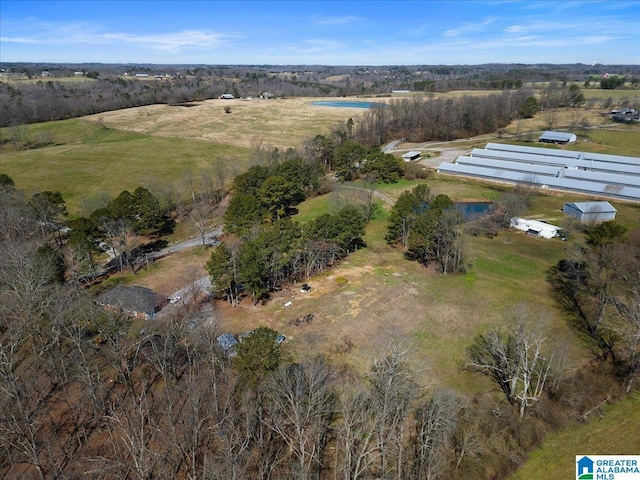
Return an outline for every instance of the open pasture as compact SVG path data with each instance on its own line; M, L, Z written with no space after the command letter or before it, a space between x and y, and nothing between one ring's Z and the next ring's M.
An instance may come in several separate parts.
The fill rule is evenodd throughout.
M331 127L363 113L363 108L335 108L311 105L322 98L285 98L283 99L237 99L227 100L215 99L183 105L154 105L103 113L87 117L94 120L101 118L107 126L157 136L197 139L244 148L254 148L258 146L276 148L282 150L299 147L303 141L316 135L329 133ZM231 113L224 112L227 107Z
M213 166L216 161L222 162L229 179L235 169L247 163L248 153L246 149L200 140L155 136L117 129L103 128L92 122L82 119L56 121L23 127L31 139L38 132L49 131L53 137L55 144L36 149L11 151L10 143L3 145L1 172L11 176L19 188L30 194L46 190L62 192L71 213L76 214L81 203L105 194L115 196L125 189L133 190L142 185L153 185L183 182L188 171L197 173ZM2 138L8 138L11 134L11 129L3 129Z

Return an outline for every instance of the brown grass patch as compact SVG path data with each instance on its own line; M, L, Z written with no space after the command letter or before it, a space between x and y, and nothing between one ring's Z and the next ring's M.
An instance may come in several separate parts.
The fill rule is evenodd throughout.
M259 99L209 100L195 103L191 107L164 105L153 105L97 114L87 118L102 118L105 124L110 127L158 136L192 138L248 148L252 147L261 141L268 145L282 149L298 147L306 139L322 133L328 133L330 127L362 114L365 110L360 108L315 106L311 103L324 99L320 98L289 98L267 100ZM230 108L231 113L225 113L225 107Z
M201 247L196 247L186 251L174 253L157 261L148 270L142 269L137 276L133 277L130 283L151 288L157 292L166 295L170 295L201 278L206 276L207 272L204 266L210 255L210 250L206 250Z

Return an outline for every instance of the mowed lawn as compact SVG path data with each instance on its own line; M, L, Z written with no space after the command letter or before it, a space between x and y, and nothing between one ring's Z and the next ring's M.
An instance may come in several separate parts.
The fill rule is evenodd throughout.
M199 140L155 136L110 128L102 128L95 123L81 119L74 119L40 124L24 127L29 138L36 138L38 132L50 132L56 144L41 148L15 151L8 142L3 147L0 170L13 178L17 187L30 194L47 190L62 192L70 212L75 213L81 200L94 197L105 192L112 196L118 195L121 191L151 184L182 184L182 190L187 191L185 178L190 171L198 182L198 174L220 160L226 167L226 177L230 179L233 171L247 163L248 151L243 148ZM2 129L2 138L10 138L11 129Z

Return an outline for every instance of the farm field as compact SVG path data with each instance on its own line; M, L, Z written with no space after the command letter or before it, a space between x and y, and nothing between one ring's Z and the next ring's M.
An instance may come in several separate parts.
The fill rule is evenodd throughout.
M520 232L503 232L497 238L467 237L465 247L467 272L462 275L440 275L436 269L405 260L400 252L388 246L384 240L389 206L382 204L380 214L369 224L365 238L368 248L360 249L334 268L310 278L311 292L304 294L294 285L274 294L266 304L255 306L248 299L235 308L219 303L215 314L221 331L239 333L264 324L288 336L287 346L298 359L319 352L327 354L337 363L365 374L372 357L390 342L402 342L412 353L413 364L425 389L441 385L466 394L495 395L491 383L462 369L465 351L474 336L502 323L505 308L522 300L550 313L545 328L551 343L565 352L569 366L577 367L586 354L563 319L555 312L545 279L546 269L570 254L579 236L569 242L532 238ZM313 107L308 98L271 101L211 100L191 107L153 106L106 113L90 117L25 127L30 134L51 129L57 144L34 150L12 151L9 143L3 144L1 172L9 174L28 193L46 189L62 191L72 213L77 212L82 201L105 192L112 195L154 181L183 181L186 171L199 172L221 161L229 179L250 164L252 152L259 146L283 148L298 146L307 137L328 132L331 126L363 112L359 109ZM203 268L209 251L198 248L163 259L136 275L130 274L114 281L151 287L167 295L205 274ZM456 201L497 200L505 186L485 182L435 175L426 181L434 194L445 193ZM640 155L638 127L615 125L609 129L584 130L588 142L578 144L603 153ZM578 195L550 194L538 197L526 215L556 223L564 217L560 210L564 202L582 199ZM296 220L305 221L335 208L337 192L301 203ZM640 228L640 205L615 202L619 221L632 228ZM378 190L393 200L418 182L402 180L396 184L379 186ZM542 128L543 120L536 118L508 128L511 133ZM456 148L468 148L491 141L491 136L454 143ZM615 427L617 406L612 406L602 421ZM611 435L605 428L592 434L591 441ZM295 320L313 313L313 322L296 325ZM561 122L570 122L576 113L562 112ZM229 104L232 112L226 115L223 108ZM4 129L1 136L6 139L11 133ZM601 112L592 112L595 118L602 118Z
M141 185L185 184L185 177L192 175L198 183L200 173L220 168L228 182L250 164L252 156L258 150L297 148L307 139L319 134L328 134L333 126L364 113L362 108L334 108L311 105L319 98L289 98L266 100L209 100L184 106L154 105L107 112L78 119L42 123L21 127L28 138L33 139L45 134L53 138L53 144L42 148L15 151L11 141L14 132L9 128L0 129L1 172L11 176L23 190L31 194L44 190L61 191L72 214L76 214L81 204L106 193L113 196L125 189L134 189ZM581 124L583 117L592 128L576 130L581 140L570 148L626 155L640 155L640 127L612 124L603 110L563 109L554 114L556 124L565 128ZM514 141L529 135L536 138L548 120L544 112L533 118L514 122L505 129L503 141ZM439 152L449 144L429 141L428 144L407 144L402 147L426 149L433 155L428 165L437 166ZM463 151L493 141L502 141L498 136L487 135L476 139L465 139L451 143ZM450 92L448 96L467 94L472 92ZM380 98L375 101L392 101L391 97ZM229 107L232 113L225 113L224 107Z
M111 128L104 128L84 119L75 119L33 125L26 127L29 137L36 136L40 132L50 132L56 144L41 148L15 151L7 144L3 145L1 171L11 176L19 187L29 195L44 190L61 191L71 213L76 214L81 203L104 194L116 196L123 190L145 185L183 181L188 171L199 172L213 167L217 161L225 167L227 178L247 161L248 154L246 150L238 147L192 139L162 137ZM2 134L5 139L9 129L3 129Z
M271 100L257 99L238 99L224 100L216 99L190 103L186 106L154 105L103 113L86 117L89 120L102 119L106 125L114 128L164 137L174 137L198 139L244 148L254 148L258 145L283 150L300 147L303 141L318 134L326 134L332 126L363 113L364 109L348 107L335 108L313 105L313 102L328 99L318 98L280 98ZM230 113L225 113L226 108L230 109Z
M30 195L44 190L61 191L71 213L76 214L81 204L105 193L115 196L125 189L134 189L142 185L181 183L186 190L185 176L192 175L199 183L201 172L221 168L228 183L249 165L252 152L259 148L268 150L298 147L303 140L319 133L328 133L331 127L363 112L362 108L336 108L312 106L311 102L318 99L255 100L211 100L192 107L157 105L121 110L77 119L42 123L22 127L27 137L32 139L45 132L54 138L54 144L41 148L16 151L11 143L12 129L0 129L2 163L0 171L11 176L19 187ZM229 105L233 112L227 115L223 109Z

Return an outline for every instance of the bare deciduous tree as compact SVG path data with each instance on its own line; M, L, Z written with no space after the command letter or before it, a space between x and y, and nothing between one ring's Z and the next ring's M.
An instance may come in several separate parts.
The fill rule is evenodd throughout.
M266 387L270 400L270 412L269 425L287 444L297 461L295 477L302 480L318 477L326 446L329 424L335 408L331 387L332 373L330 368L323 359L317 359L301 364L290 364L279 369L270 378Z
M372 369L368 376L372 388L374 407L379 417L376 434L380 455L378 476L385 478L389 476L401 479L406 468L406 459L405 448L408 429L407 421L409 417L411 403L419 397L420 390L413 377L414 373L409 367L409 352L404 346L397 344L391 344L383 355L373 361Z
M379 411L375 407L371 392L358 383L351 381L339 387L337 398L339 419L337 427L337 445L336 472L341 471L343 480L355 480L361 478L365 478L371 467L380 455L379 445L377 441L377 433L381 419Z
M468 350L469 361L466 365L469 370L486 375L498 385L511 405L517 406L521 417L525 414L527 408L537 402L542 396L551 365L551 357L547 358L543 349L546 339L541 332L541 326L545 323L543 316L534 314L531 307L520 303L507 313L510 323L507 332L494 329L476 338L473 344Z
M614 307L615 315L610 321L608 326L620 340L620 344L623 349L622 359L625 363L625 391L629 392L640 373L640 241L636 241L635 249L630 245L626 248L620 250L623 260L615 271L614 276L618 287L616 292L610 296L610 302Z
M417 408L415 415L415 430L413 442L414 447L413 478L420 480L428 480L441 477L446 470L451 456L451 444L457 421L456 417L462 406L461 400L451 392L442 390L437 392L431 399Z

